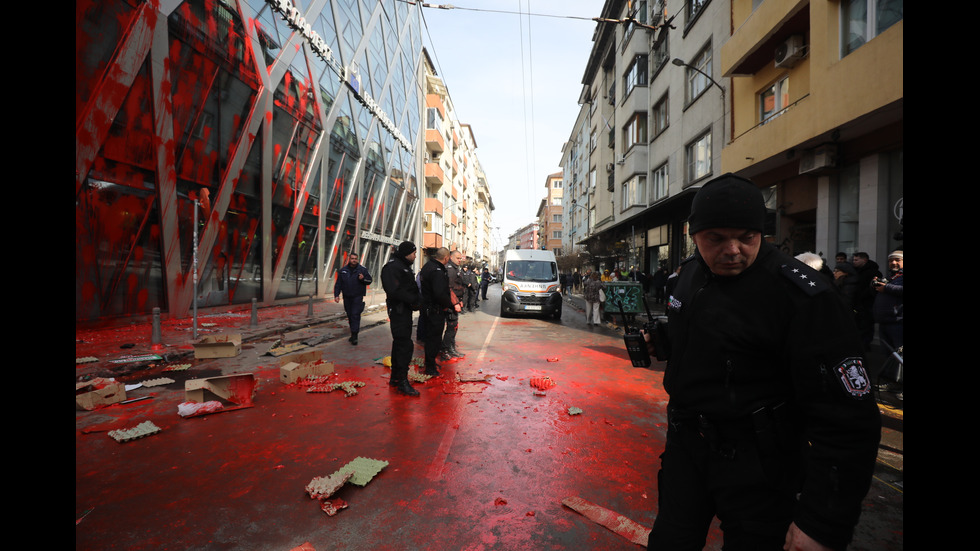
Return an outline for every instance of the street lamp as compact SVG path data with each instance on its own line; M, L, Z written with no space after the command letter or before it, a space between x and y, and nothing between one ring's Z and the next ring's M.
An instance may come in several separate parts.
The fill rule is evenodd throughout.
M686 68L697 72L707 78L709 82L720 90L723 110L722 123L722 134L726 144L727 142L727 138L725 134L725 120L726 112L725 89L709 75L698 68L689 64L678 58L674 58L671 62L673 65Z

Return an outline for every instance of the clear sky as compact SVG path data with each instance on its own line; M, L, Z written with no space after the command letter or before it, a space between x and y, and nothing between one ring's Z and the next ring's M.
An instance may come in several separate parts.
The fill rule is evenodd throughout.
M454 5L455 9L423 8L423 42L448 89L460 123L471 125L477 144L477 156L486 174L493 201L494 248L500 248L514 231L536 220L537 209L545 194L545 180L548 175L559 171L562 146L571 133L579 108L578 99L596 25L590 18L599 17L604 2L600 0L446 0L429 4Z

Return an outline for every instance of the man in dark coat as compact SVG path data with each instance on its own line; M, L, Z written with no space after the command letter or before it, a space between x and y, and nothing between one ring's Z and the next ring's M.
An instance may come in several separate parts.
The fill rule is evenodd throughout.
M414 347L412 339L412 312L418 309L420 304L420 296L412 267L416 257L416 247L411 241L405 241L398 246L388 263L382 269L381 274L382 284L387 296L386 301L392 337L391 358L391 376L389 384L402 394L419 397L419 392L413 388L408 380L408 372Z
M477 294L479 285L475 272L471 269L469 265L463 265L460 276L464 289L463 305L467 312L473 312L476 307Z
M889 275L887 279L879 279L874 282L874 288L877 294L874 303L874 314L875 320L879 325L879 336L893 351L903 347L904 341L903 331L904 317L904 255L902 250L895 250L888 257L888 267Z
M445 248L439 248L420 271L421 301L421 308L425 311L426 321L425 364L425 374L435 376L440 374L436 360L442 347L446 325L447 316L460 312L460 303L454 299L450 288L446 266L449 261L450 251Z
M443 361L449 361L466 356L458 351L456 343L456 336L458 332L459 320L459 310L447 312L445 323L445 332L443 338L441 354ZM461 303L465 293L465 288L459 275L460 267L464 259L462 253L456 249L450 252L449 260L445 264L449 287L456 303Z
M697 251L683 264L668 306L667 364L663 385L669 396L666 439L659 476L659 509L647 548L661 550L702 549L713 517L719 517L726 549L844 549L850 541L876 464L881 419L862 360L862 346L851 314L820 274L762 240L767 211L761 192L752 182L728 173L704 184L693 199L689 227Z
M870 259L869 255L864 252L855 252L852 258L852 263L857 273L856 293L854 299L854 307L856 322L866 349L869 348L874 335L874 325L873 306L876 294L872 284L876 279L881 278L882 274L877 263Z
M364 309L364 298L367 288L373 281L370 273L364 266L359 264L359 256L353 252L348 255L348 263L338 271L334 289L335 302L339 302L342 294L345 310L349 323L351 334L348 341L357 346L361 314Z
M482 298L483 302L487 300L487 292L490 282L491 276L490 272L486 266L483 269L480 280L480 286Z

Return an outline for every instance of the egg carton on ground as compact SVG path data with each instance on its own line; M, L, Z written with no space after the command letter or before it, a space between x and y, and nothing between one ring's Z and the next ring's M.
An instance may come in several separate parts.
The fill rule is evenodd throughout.
M109 431L108 435L117 441L121 443L127 442L157 433L163 430L150 421L146 421L134 427Z

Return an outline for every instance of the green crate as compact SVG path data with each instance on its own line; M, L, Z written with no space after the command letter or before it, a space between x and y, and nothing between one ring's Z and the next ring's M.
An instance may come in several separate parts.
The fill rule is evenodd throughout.
M638 282L622 281L616 281L614 282L606 282L604 290L606 297L604 311L608 313L619 314L623 312L627 314L636 314L645 313L644 297L642 284ZM622 310L619 309L622 304Z

